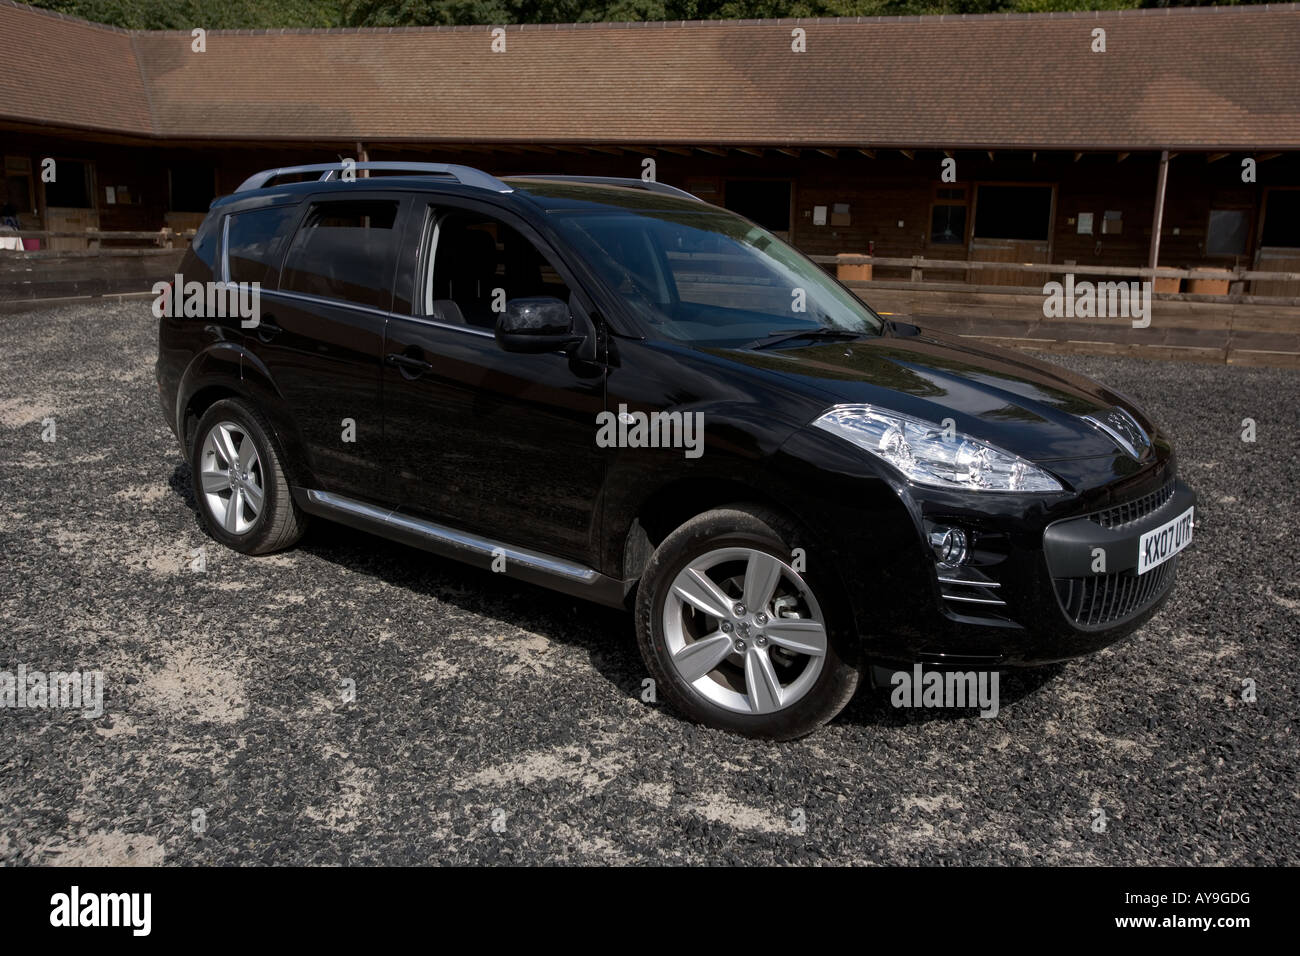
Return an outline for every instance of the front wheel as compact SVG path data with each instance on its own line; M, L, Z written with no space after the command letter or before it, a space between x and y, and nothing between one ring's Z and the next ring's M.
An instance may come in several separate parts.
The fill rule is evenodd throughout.
M676 709L703 723L754 737L788 739L804 735L834 717L848 702L857 687L860 672L853 663L852 633L829 575L796 570L792 554L808 545L792 522L767 509L736 506L701 513L667 536L648 563L638 592L636 620L639 646L651 673Z

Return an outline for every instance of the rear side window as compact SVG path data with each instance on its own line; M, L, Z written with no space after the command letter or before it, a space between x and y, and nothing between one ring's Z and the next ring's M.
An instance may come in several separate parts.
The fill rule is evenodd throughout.
M183 260L181 270L187 280L205 282L210 281L215 278L217 252L223 218L219 215L210 215L203 221L192 240L189 251Z
M293 240L286 258L280 284L282 290L336 299L351 303L383 309L389 308L391 300L391 281L394 273L395 233L398 205L397 200L345 200L314 203Z
M226 230L226 245L229 280L236 282L266 282L270 273L277 267L291 219L297 214L298 206L284 206L246 211L230 216Z

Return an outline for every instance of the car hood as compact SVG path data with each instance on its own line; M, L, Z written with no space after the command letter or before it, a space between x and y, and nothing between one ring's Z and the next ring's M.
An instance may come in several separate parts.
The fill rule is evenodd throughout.
M1154 426L1130 400L1086 378L1006 350L971 344L959 338L923 331L913 335L885 335L851 341L761 350L735 350L728 355L732 360L799 380L805 386L816 386L837 404L865 403L937 423L951 417L957 430L1036 462L1122 455L1115 440L1082 417L1122 407L1131 413L1154 440Z

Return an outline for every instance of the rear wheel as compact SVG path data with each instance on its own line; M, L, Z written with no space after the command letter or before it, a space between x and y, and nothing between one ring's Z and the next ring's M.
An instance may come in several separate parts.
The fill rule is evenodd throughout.
M271 426L255 408L235 398L215 402L202 416L196 429L191 465L193 487L200 518L207 533L232 549L249 554L261 554L289 547L301 537L307 519L292 499L278 452L271 437Z
M653 555L643 576L637 602L637 630L642 656L672 704L697 721L751 736L784 739L804 735L834 717L851 698L859 678L850 644L852 636L829 577L796 570L790 559L802 536L793 524L773 511L736 505L696 516L667 537Z

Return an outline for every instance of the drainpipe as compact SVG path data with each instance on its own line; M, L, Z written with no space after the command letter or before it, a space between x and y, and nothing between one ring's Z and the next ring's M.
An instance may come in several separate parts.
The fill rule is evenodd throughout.
M1156 191L1155 207L1148 265L1151 269L1157 267L1159 255L1163 215L1164 210L1170 153L1166 148L1161 154Z

